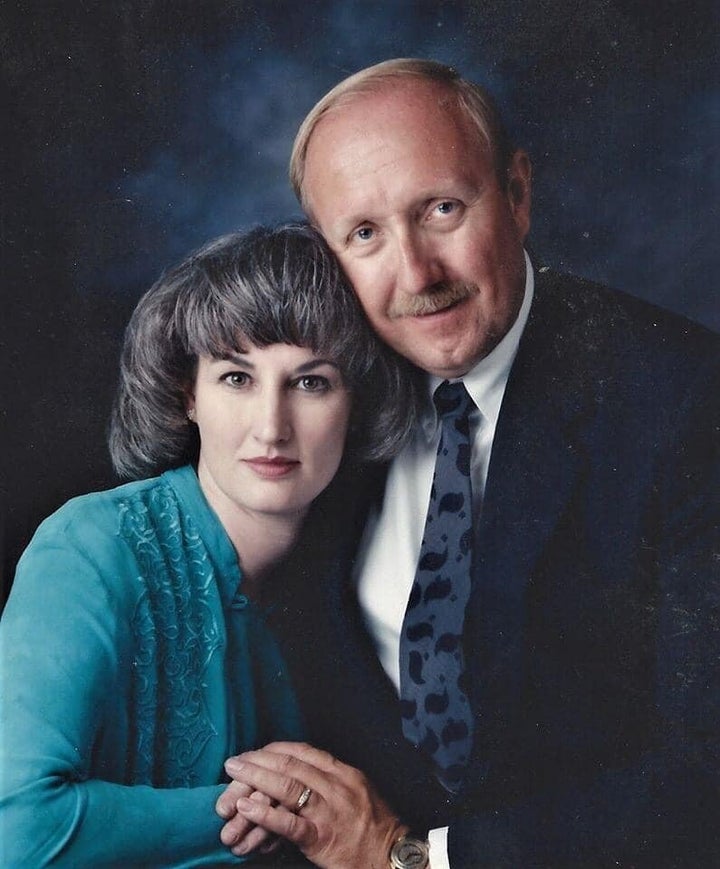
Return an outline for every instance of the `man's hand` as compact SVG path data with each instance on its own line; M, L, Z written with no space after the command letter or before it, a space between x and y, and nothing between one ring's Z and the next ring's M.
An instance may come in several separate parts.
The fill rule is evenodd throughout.
M260 750L248 752L227 760L224 768L233 781L221 798L223 811L217 813L229 818L220 835L224 843L237 842L231 849L236 854L248 853L246 833L252 826L271 832L292 842L320 869L386 869L391 844L407 831L383 800L377 795L361 772L340 762L329 754L302 743L273 743ZM231 817L225 801L239 794L234 806L238 813ZM258 791L270 797L269 801L247 798L250 791ZM312 792L299 810L298 802L308 787Z

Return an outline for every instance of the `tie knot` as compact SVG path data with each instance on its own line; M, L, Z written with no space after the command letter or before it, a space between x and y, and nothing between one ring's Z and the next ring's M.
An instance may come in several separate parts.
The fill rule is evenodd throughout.
M462 381L453 382L443 381L434 392L433 399L439 417L451 419L467 416L475 406L474 402Z

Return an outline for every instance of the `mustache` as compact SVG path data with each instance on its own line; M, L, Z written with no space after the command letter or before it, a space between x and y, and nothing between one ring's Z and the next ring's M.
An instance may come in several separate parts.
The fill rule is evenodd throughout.
M392 304L388 312L390 319L396 319L408 316L416 316L433 314L480 293L479 288L476 284L459 281L443 281L433 285L421 293L401 297Z

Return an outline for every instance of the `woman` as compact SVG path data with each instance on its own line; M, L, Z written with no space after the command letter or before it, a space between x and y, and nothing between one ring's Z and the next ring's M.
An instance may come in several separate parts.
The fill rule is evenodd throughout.
M398 363L379 347L319 235L306 226L292 225L216 240L164 276L140 301L128 327L110 436L111 453L117 472L137 482L72 500L42 524L22 559L0 628L2 677L0 842L3 866L200 866L243 861L221 845L214 803L224 789L223 760L272 740L301 738L299 715L278 649L265 624L262 591L269 573L290 553L312 501L328 486L343 461L387 458L398 448L411 423L410 394Z

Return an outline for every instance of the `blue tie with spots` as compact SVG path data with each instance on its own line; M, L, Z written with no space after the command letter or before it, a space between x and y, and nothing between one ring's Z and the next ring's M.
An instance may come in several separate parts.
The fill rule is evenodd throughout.
M472 500L470 470L469 414L475 406L463 383L445 381L435 390L434 399L442 429L418 567L405 614L400 641L400 691L403 732L407 739L431 756L436 765L438 777L448 789L455 790L459 786L472 742L472 714L462 686L463 662L461 639L466 606L469 598L472 556Z

